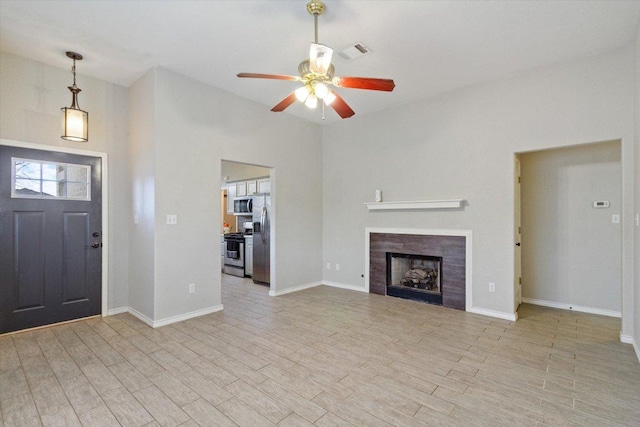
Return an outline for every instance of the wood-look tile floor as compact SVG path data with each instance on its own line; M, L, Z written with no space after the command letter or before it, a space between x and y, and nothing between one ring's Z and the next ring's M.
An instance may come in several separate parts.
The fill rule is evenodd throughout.
M86 320L0 338L0 425L111 426L270 426L399 426L430 425L435 426L640 425L640 366L631 346L619 343L619 319L524 305L519 309L520 321L510 322L399 299L325 287L319 287L275 298L267 296L267 288L239 278L227 277L223 288L224 311L153 330L129 314Z

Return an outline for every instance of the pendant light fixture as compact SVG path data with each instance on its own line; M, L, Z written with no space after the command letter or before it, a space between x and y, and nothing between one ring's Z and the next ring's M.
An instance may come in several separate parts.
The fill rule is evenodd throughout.
M64 107L61 109L63 116L63 130L63 134L60 138L67 140L77 142L87 142L88 138L88 112L81 110L78 103L78 94L82 90L76 86L76 60L83 60L82 55L74 52L66 52L66 56L73 60L72 72L73 74L73 85L68 87L72 94L72 103L70 107Z

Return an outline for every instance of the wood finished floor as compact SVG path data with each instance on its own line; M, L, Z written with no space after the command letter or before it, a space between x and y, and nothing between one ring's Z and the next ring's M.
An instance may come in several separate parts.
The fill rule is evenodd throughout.
M390 426L447 426L640 425L640 366L631 346L619 343L619 319L524 305L519 309L520 320L514 323L410 301L331 288L323 286L275 298L267 296L267 288L230 276L223 287L224 311L153 330L129 314L88 320L0 338L0 426L54 425L59 426L199 426Z

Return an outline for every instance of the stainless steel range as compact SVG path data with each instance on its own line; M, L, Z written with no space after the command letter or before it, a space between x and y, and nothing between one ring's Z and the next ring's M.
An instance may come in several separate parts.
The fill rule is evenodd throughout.
M224 255L224 267L223 269L224 273L241 277L245 277L245 258L244 233L230 233L224 235L226 249Z

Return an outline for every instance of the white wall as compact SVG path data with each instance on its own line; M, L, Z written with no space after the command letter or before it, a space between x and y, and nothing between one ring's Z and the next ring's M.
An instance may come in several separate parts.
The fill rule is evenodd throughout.
M68 69L60 69L0 51L0 138L40 144L53 149L60 147L107 153L109 173L108 189L109 203L108 243L109 251L109 280L108 309L126 306L128 298L129 211L130 195L127 146L129 139L128 133L129 114L128 97L126 88L82 75L82 62L78 63L77 85L83 90L79 96L80 107L89 112L89 141L85 143L75 143L60 139L61 127L60 108L71 105L71 95L67 87L72 83L71 62ZM91 61L91 57L84 60Z
M221 159L275 167L272 177L273 233L275 239L276 279L271 288L279 292L289 288L321 280L322 238L322 147L321 132L318 125L287 115L271 113L269 108L165 70L155 70L155 128L153 154L155 158L155 214L157 219L155 231L155 321L220 305L220 247L219 243ZM164 219L167 214L178 214L178 226L166 225ZM188 283L196 283L196 294L188 294Z
M621 312L621 225L612 223L612 214L621 214L621 149L619 141L615 141L521 154L522 260L522 286L523 298L553 302L598 311ZM592 203L597 200L610 201L610 207L606 209L594 209Z
M508 314L514 312L513 252L513 155L518 152L599 141L622 139L623 199L626 222L623 226L623 285L627 306L623 307L623 331L631 328L633 258L629 219L633 197L633 50L630 46L595 57L535 70L509 78L462 90L375 114L350 119L324 128L323 174L324 178L324 262L341 263L341 271L325 270L325 280L364 288L364 231L367 226L394 227L469 229L473 231L473 306ZM385 201L454 198L465 198L469 204L462 210L411 212L367 212L362 203L373 200L375 189L382 189ZM488 282L496 282L496 293L489 293Z
M247 180L252 178L269 177L270 171L269 169L264 167L235 162L223 161L222 160L221 173L222 178L227 177L227 181L231 182L236 181ZM223 188L227 189L224 181L223 183Z
M109 164L109 310L129 306L151 320L160 320L220 305L220 249L219 240L220 206L220 168L222 159L274 167L276 282L272 286L278 291L321 280L322 238L322 142L320 126L287 115L271 113L268 108L163 70L152 70L128 89L78 74L80 105L90 113L90 141L84 145L60 140L60 108L70 103L69 84L72 77L70 72L1 52L0 61L0 138L37 143L54 147L70 147L107 153ZM167 226L163 220L168 213L179 214L178 226ZM196 295L188 295L188 283L197 283ZM129 147L130 113L132 140Z
M156 119L155 96L155 73L152 69L130 87L129 92L131 111L131 141L129 149L129 158L131 175L132 211L128 213L130 226L129 301L128 306L151 321L155 318L155 234L156 227L155 196L155 161L154 144Z
M640 20L639 20L636 34L635 47L635 108L634 113L635 137L635 215L640 215ZM635 272L634 293L635 299L634 330L626 332L634 337L636 353L640 360L640 226L636 225L634 228L635 240Z

